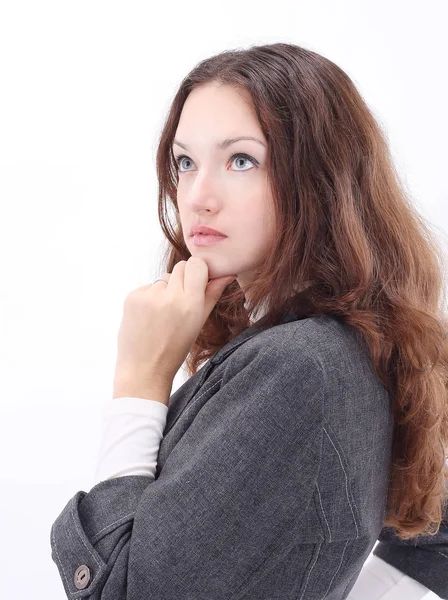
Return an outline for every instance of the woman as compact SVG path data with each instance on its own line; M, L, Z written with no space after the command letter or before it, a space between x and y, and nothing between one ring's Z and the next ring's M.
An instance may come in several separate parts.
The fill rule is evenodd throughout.
M157 157L160 223L169 243L163 277L128 294L119 335L113 398L105 408L105 425L95 484L89 493L80 491L68 502L51 529L52 557L58 567L67 596L135 600L140 599L347 599L377 539L378 561L400 568L415 582L417 592L430 590L448 599L448 535L445 520L448 432L446 320L442 305L442 254L427 226L408 201L394 169L385 137L348 76L329 59L294 45L279 43L223 53L203 61L183 80L173 102L160 139ZM185 361L189 379L171 396L173 378ZM174 228L167 221L166 201L174 207ZM217 230L216 236L201 233L201 226Z

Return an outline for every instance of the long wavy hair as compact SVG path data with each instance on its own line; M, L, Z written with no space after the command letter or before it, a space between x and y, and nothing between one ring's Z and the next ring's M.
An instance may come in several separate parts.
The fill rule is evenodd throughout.
M374 371L393 399L394 429L390 482L385 526L394 527L402 540L438 532L448 497L447 483L448 413L448 358L444 253L429 225L415 209L395 169L388 146L387 136L347 74L330 60L314 52L292 44L276 43L226 51L200 62L182 81L170 108L159 139L156 162L159 185L158 216L168 244L161 263L162 272L171 272L175 264L192 256L185 244L176 199L179 172L171 148L184 103L191 91L204 84L226 85L249 92L260 124L268 144L268 176L275 208L276 230L266 256L244 294L236 281L228 286L208 318L186 360L187 373L191 376L220 348L251 324L251 316L262 303L266 313L255 325L262 329L275 325L286 311L293 310L300 318L329 314L359 330L368 345ZM168 204L174 208L174 226L169 221Z

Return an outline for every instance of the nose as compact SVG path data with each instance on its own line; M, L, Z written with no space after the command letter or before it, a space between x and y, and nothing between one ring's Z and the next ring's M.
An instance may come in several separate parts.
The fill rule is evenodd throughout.
M222 199L222 185L219 185L218 178L204 169L202 172L197 174L192 180L190 185L186 184L184 191L184 201L191 211L210 210L214 211L219 205Z

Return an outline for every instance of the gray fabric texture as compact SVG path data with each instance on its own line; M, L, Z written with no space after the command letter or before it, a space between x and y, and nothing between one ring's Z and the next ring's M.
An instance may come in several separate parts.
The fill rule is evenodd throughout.
M367 348L357 331L333 317L324 316L299 319L290 311L279 324L264 331L252 325L217 352L199 371L171 395L164 434L159 451L155 480L148 483L146 476L126 476L100 482L87 493L79 490L68 502L50 528L51 555L58 569L67 597L112 600L339 600L346 599L379 535L381 541L375 554L417 579L443 598L448 600L448 538L446 522L435 538L405 544L383 527L387 496L393 427L389 395L373 373ZM89 569L83 590L74 584L75 572L81 565Z

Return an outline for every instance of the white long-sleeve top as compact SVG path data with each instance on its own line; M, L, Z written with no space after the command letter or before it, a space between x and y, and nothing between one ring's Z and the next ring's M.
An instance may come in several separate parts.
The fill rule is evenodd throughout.
M95 476L95 483L116 477L130 475L145 475L154 480L158 453L166 422L168 406L158 401L132 397L123 397L108 400L102 410L102 432L99 452Z

